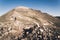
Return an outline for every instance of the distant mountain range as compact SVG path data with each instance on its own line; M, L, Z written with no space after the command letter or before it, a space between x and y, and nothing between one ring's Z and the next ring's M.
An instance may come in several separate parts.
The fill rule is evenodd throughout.
M59 16L54 17L60 19L60 16Z
M60 33L59 29L60 30L60 20L59 21L60 17L55 17L48 14L46 13L41 12L40 10L35 10L27 7L17 7L6 13L6 14L3 15L0 17L0 34L1 36L0 36L0 40L20 40L19 37L21 38L24 32L24 31L26 32L25 30L30 30L30 31L27 31L27 34L29 34L30 36L31 37L32 33L35 33L33 32L34 28L38 29L37 28L41 28L39 29L42 32L42 31L46 33L46 35L43 36L46 36L47 34L46 32L49 30L54 33L53 31L55 31L53 30L54 29L56 30L56 28L58 33ZM26 37L23 38L24 40L30 40L26 38L27 36L25 33ZM33 37L32 38L29 38L33 40L32 38L33 38ZM43 30L41 30L42 28ZM30 35L31 32L31 35ZM36 28L36 27L38 27ZM52 35L52 33L51 34ZM59 18L59 19L58 18ZM36 32L36 31L35 31ZM46 31L46 32L45 31ZM43 33L44 34L44 33ZM54 35L54 34L53 35Z

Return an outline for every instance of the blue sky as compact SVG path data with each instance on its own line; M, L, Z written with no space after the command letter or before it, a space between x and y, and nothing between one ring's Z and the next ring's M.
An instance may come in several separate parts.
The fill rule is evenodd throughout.
M51 15L56 16L60 16L60 0L0 0L0 15L2 15L6 13L10 10L11 10L16 7L21 6L23 6L35 9L40 10L43 12L49 13Z

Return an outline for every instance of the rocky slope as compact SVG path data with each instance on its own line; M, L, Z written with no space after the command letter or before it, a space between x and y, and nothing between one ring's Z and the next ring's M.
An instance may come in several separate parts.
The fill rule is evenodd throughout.
M12 10L8 12L0 17L0 40L48 40L50 37L50 40L54 40L53 39L52 37L56 38L54 37L58 35L55 35L60 33L59 29L60 31L60 20L59 20L56 18L46 13L44 13L38 10L30 9L32 8L22 7L19 7L15 8ZM46 37L49 36L49 38ZM57 34L57 32L58 32L58 33Z

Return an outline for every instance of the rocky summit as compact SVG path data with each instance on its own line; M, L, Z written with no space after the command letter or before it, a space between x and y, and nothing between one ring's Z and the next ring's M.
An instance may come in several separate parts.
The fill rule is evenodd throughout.
M0 40L59 40L60 38L60 21L57 17L56 19L55 17L50 15L46 13L41 12L40 10L36 10L31 8L25 7L21 6L23 7L17 7L13 9L5 14L1 16L0 17Z

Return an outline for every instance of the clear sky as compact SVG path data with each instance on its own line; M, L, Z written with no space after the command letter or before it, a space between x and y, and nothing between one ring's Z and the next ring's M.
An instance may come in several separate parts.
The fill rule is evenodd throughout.
M0 0L0 15L2 15L6 13L10 10L11 10L16 7L21 6L23 6L35 9L40 10L43 12L49 13L51 15L56 16L60 16L60 0Z

